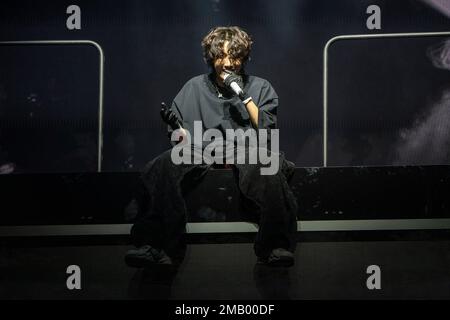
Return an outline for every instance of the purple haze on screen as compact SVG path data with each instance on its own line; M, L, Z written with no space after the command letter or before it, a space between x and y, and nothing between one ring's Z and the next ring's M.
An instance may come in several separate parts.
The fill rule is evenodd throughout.
M399 165L406 165L410 164L414 165L421 164L427 165L444 164L448 164L449 160L450 132L450 84L443 88L439 97L425 112L417 116L412 126L409 128L401 130L396 152L396 159L394 164ZM433 65L437 68L450 71L450 39L446 40L428 48L427 54Z
M428 4L434 8L438 11L450 18L450 1L446 0L423 0L424 2Z

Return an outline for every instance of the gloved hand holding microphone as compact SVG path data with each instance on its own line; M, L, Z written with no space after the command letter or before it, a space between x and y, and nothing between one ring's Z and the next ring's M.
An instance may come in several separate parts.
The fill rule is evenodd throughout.
M163 102L162 101L161 106L160 113L161 117L165 123L167 123L174 131L178 129L180 130L181 134L179 141L183 140L187 135L186 130L182 127L182 123L178 117L175 113L171 108L166 106L167 105Z
M160 114L164 122L168 124L174 130L181 128L182 128L181 123L177 116L172 110L171 108L168 108L164 102L163 103L162 101L161 106Z
M252 98L244 91L242 77L230 71L226 71L225 73L224 71L223 81L224 85L237 95L244 104L247 104Z

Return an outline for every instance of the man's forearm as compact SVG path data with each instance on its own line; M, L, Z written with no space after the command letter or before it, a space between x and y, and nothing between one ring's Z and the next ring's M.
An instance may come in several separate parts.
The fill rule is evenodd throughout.
M259 109L256 105L252 99L245 105L245 106L249 115L251 122L256 130L258 127L258 119Z

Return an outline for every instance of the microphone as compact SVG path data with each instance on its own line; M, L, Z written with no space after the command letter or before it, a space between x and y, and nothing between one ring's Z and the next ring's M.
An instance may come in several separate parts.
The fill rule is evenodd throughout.
M232 76L232 73L228 73L228 71L224 77L224 83L230 87L233 91L234 93L240 97L244 94L244 92L237 82L237 76ZM228 78L228 82L227 80Z
M223 80L224 84L232 90L239 98L245 105L250 101L253 99L243 90L239 84L241 79L239 76L233 73L229 72L224 72L226 73Z

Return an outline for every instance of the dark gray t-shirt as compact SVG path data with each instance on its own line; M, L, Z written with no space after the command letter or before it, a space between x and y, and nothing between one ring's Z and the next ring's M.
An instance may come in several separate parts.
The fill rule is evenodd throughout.
M190 79L183 87L175 98L172 104L172 109L178 116L184 128L192 134L194 129L194 121L202 121L203 131L213 128L220 130L225 135L225 129L236 129L240 128L245 129L253 128L246 108L239 98L226 90L218 86L214 83L212 74L203 74ZM244 89L253 100L259 109L258 120L258 129L273 129L277 127L277 117L278 97L275 91L271 85L267 80L254 76L247 76L243 76L244 85ZM169 126L169 139L171 134L172 130Z

